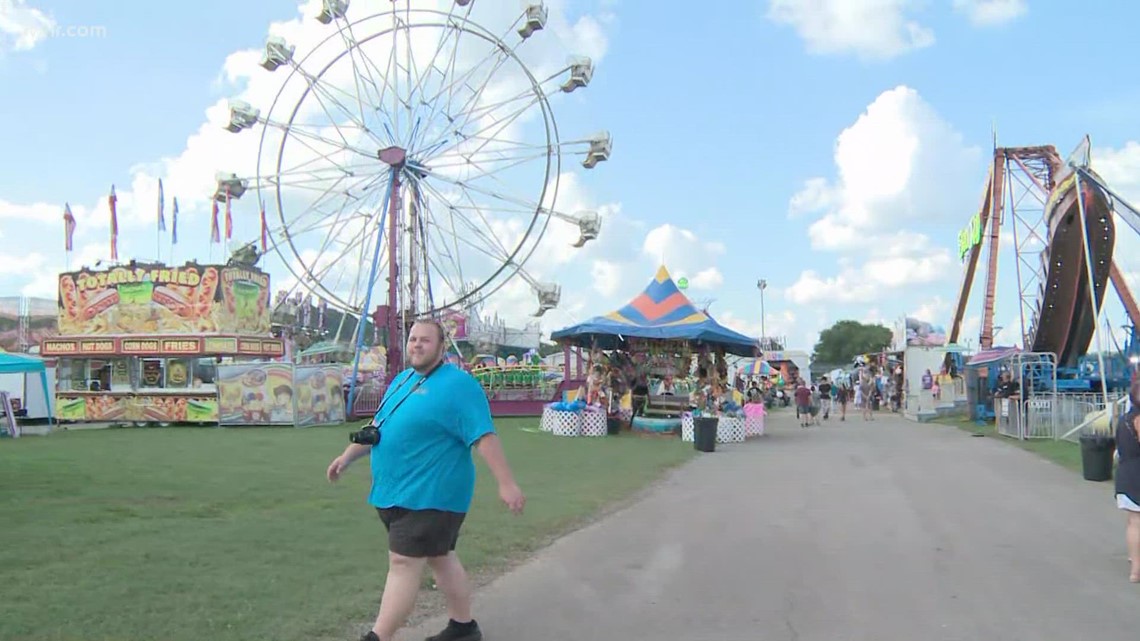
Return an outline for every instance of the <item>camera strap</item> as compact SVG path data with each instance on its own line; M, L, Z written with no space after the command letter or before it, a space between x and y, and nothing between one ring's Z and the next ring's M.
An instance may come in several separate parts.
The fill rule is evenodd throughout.
M407 398L414 394L419 387L444 364L442 358L435 366L414 383L409 391L403 395L400 399L385 416L379 417L381 411L386 404L388 400L396 396L407 384L408 379L405 379L397 389L390 396L386 396L374 414L374 417L378 417L381 421L386 420L394 414Z

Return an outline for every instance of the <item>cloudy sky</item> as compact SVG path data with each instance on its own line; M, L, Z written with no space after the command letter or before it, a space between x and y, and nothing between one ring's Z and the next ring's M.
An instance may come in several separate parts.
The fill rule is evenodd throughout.
M540 321L546 332L610 311L639 292L661 262L691 283L687 293L723 323L753 335L761 333L761 304L755 281L766 278L766 331L809 351L821 329L842 318L891 323L905 314L947 326L964 271L956 253L957 233L977 210L996 131L999 145L1054 145L1065 155L1089 134L1095 167L1124 196L1140 202L1140 87L1131 57L1119 54L1140 16L1140 3L1106 0L1094 13L1068 3L1016 0L737 0L706 9L627 0L558 0L550 3L547 27L528 42L523 62L541 71L578 54L593 58L596 73L588 87L570 94L553 91L550 102L563 140L577 140L602 129L613 134L613 157L590 171L580 166L581 156L564 156L555 207L561 211L598 210L603 220L600 238L575 251L576 228L555 219L525 267L532 281L560 283L563 302ZM209 243L209 200L218 170L256 177L259 132L225 132L229 100L238 98L267 113L284 77L258 66L267 34L286 36L300 59L335 30L315 20L320 1L98 3L76 0L0 0L0 136L6 160L0 173L0 295L54 296L55 275L66 265L62 216L65 201L78 219L71 268L109 260L107 192L114 183L119 199L120 257L220 260L224 249ZM1020 314L1012 235L1005 232L996 319L1002 343L1018 343ZM528 282L515 278L486 303L486 309L523 323L536 305ZM495 33L508 32L523 3L475 0L470 18ZM177 248L155 229L158 178L181 205ZM234 203L235 243L259 238L258 207L253 198ZM1135 236L1121 225L1117 262L1137 287L1140 261ZM390 0L352 0L348 18L355 21L392 6ZM980 281L967 311L964 339L976 338L981 310ZM534 197L543 184L521 172L507 188ZM265 261L279 284L290 280L281 257ZM1115 327L1125 322L1120 305L1112 298L1105 312ZM523 117L509 135L525 138L535 131ZM507 220L486 238L519 231ZM442 0L415 5L450 7ZM459 231L469 241L480 232ZM290 212L306 206L289 200Z

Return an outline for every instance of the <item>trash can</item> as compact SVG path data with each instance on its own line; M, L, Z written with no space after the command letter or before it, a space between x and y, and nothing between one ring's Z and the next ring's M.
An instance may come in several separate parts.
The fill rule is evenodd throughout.
M612 415L607 417L607 435L616 435L620 434L623 425L623 421L620 415Z
M694 449L704 452L711 452L715 451L718 425L718 417L694 417Z
M1083 476L1085 480L1100 482L1112 479L1113 473L1113 453L1115 449L1115 438L1106 434L1085 434L1080 436L1080 441L1082 460Z

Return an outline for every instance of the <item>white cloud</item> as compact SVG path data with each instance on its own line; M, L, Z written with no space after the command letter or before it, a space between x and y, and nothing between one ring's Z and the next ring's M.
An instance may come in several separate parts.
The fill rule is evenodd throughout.
M7 50L19 52L32 49L49 35L57 23L40 10L27 6L26 0L0 0L0 54Z
M1121 149L1103 148L1094 149L1090 154L1092 167L1105 181L1109 188L1128 201L1133 207L1140 208L1140 141L1129 141Z
M809 345L814 344L815 338L818 334L818 329L812 328L797 319L797 315L791 310L769 311L762 324L760 317L758 308L753 312L742 316L730 310L718 312L714 309L710 311L716 320L722 325L750 337L760 338L765 331L769 337L783 337L794 338L793 345L802 344L798 341L810 341Z
M982 27L1000 25L1011 21L1027 13L1028 7L1026 0L954 0L953 5L955 10L966 14L973 25Z
M913 0L769 0L768 18L774 22L791 26L805 42L810 52L820 54L854 54L864 60L885 60L932 45L935 40L933 31L913 19L913 15L923 3Z
M934 296L933 298L923 301L908 314L912 318L930 323L935 326L944 326L949 318L951 303L940 296Z
M881 93L857 120L838 136L834 155L838 178L833 184L818 178L809 179L790 204L791 212L821 211L825 214L808 228L813 249L864 251L873 234L889 229L898 229L901 223L945 219L961 219L961 211L968 211L976 200L974 176L980 172L982 156L980 149L965 145L962 137L912 88L901 86Z
M724 280L723 276L719 270L715 267L710 267L699 272L690 279L690 287L697 289L712 289L718 287L723 284Z
M721 242L702 240L694 231L666 223L651 230L646 234L642 247L642 255L652 262L652 266L665 265L674 279L687 278L692 289L712 289L723 283L723 276L715 266L716 260L727 251Z
M605 297L610 297L620 292L622 288L622 267L615 262L600 259L594 261L591 270L594 291Z

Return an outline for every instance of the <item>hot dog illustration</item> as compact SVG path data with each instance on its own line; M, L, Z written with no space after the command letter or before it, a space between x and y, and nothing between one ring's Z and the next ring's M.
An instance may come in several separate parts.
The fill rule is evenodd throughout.
M113 307L119 302L120 298L118 291L115 289L106 289L90 296L87 300L86 304L82 311L82 320L90 320L107 310Z

